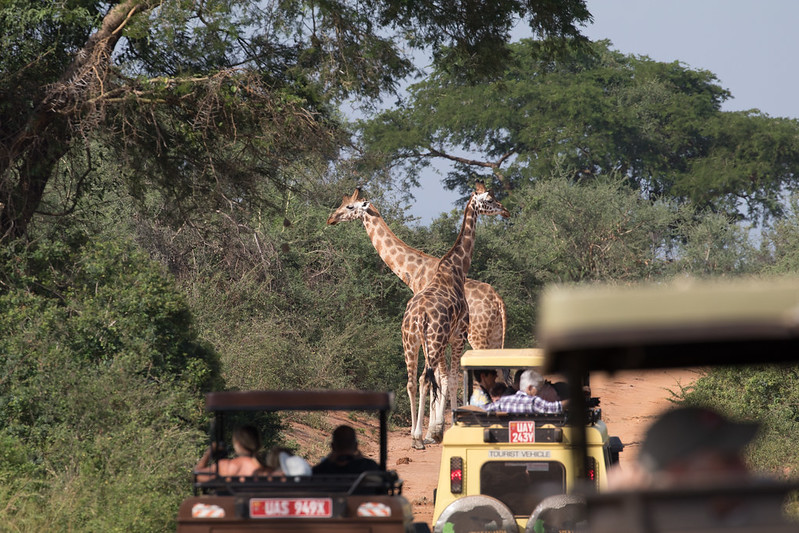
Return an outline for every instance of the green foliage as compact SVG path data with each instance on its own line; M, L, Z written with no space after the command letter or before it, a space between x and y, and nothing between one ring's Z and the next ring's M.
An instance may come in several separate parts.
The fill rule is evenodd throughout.
M590 51L576 46L554 60L542 59L539 42L527 40L512 44L512 57L501 77L479 84L464 82L457 74L441 68L410 88L408 101L361 122L362 137L369 152L364 159L364 170L375 164L381 174L386 167L397 166L404 184L417 184L420 173L434 160L452 165L444 184L465 194L475 179L482 179L512 198L514 189L556 173L568 173L576 182L617 176L626 179L633 190L641 191L651 199L690 200L695 207L709 207L735 216L744 198L751 221L781 214L779 194L794 186L792 170L799 161L799 124L796 120L774 119L756 112L722 113L721 104L730 97L711 72L690 69L679 63L663 63L610 50L607 42L593 43Z
M670 265L672 271L678 271L698 276L746 274L752 271L757 253L748 235L748 228L737 224L732 220L722 214L706 212L695 218L682 221L679 228L679 234L685 238L676 244L676 255L681 260L677 263Z
M25 119L26 114L19 111L31 109L37 95L41 95L46 84L54 82L58 79L76 51L82 47L88 37L90 29L98 17L97 2L90 0L63 2L31 2L27 0L7 0L0 3L0 49L5 50L0 59L0 112L0 116L12 118L10 111L17 110L13 123L4 122L6 132L14 131L13 125Z
M781 477L795 477L799 458L796 447L791 445L799 428L799 368L793 367L754 367L713 369L697 381L693 389L685 398L688 403L713 407L735 419L758 421L761 425L761 430L754 444L750 447L748 458L754 468Z
M325 227L326 216L362 177L337 158L350 139L336 104L346 99L369 108L412 69L402 47L430 47L436 59L434 75L411 88L412 100L364 124L364 137L375 150L364 157L382 168L367 183L397 236L425 252L442 256L454 242L463 213L457 208L426 227L410 227L386 172L386 155L410 161L409 184L433 157L459 159L447 183L467 189L479 174L500 186L511 220L480 220L470 276L493 284L508 306L507 346L532 346L538 294L547 283L655 280L677 274L721 275L797 271L797 204L777 201L792 188L796 123L750 113L722 113L719 106L728 96L711 73L612 52L605 43L582 47L574 26L589 17L583 1L525 3L511 0L473 7L414 1L334 2L138 2L117 46L105 54L77 55L116 5L82 0L52 3L10 0L0 3L0 144L21 148L0 164L0 517L8 530L173 531L177 505L189 492L189 472L204 444L202 392L217 388L352 388L395 391L395 423L407 424L409 410L399 324L411 291L382 263L359 224ZM796 373L767 370L708 374L689 395L690 401L720 402L733 414L766 420L770 437L758 444L752 460L765 469L795 468L791 436L795 431ZM751 216L776 216L756 251L746 230L725 214L739 209L739 196L747 201ZM537 34L566 40L518 43L505 50L509 21L524 17ZM284 421L270 416L257 420L268 443L285 442ZM36 218L27 242L9 239L35 211L58 216ZM95 61L84 70L61 79L76 57ZM41 114L45 97L59 112ZM481 154L482 161L455 157L461 152ZM567 55L553 60L553 42Z
M97 235L92 239L74 230L59 242L15 243L0 249L3 276L0 280L0 364L4 378L0 383L0 439L5 445L0 478L8 481L0 491L5 525L16 530L53 530L153 531L174 528L175 507L188 490L188 472L196 457L198 444L202 439L202 391L221 385L217 355L208 345L198 340L186 303L160 269L129 242Z
M396 0L309 2L298 0L276 2L239 0L205 2L134 0L107 3L85 0L55 3L47 8L36 0L13 0L0 4L0 43L5 54L0 59L0 120L6 133L0 138L4 158L0 158L0 236L24 237L49 185L71 191L49 214L64 215L77 198L90 194L85 184L99 173L95 143L102 142L119 164L123 180L133 193L158 188L172 201L169 212L184 223L206 209L230 208L231 203L268 205L268 198L258 196L259 183L265 178L290 191L296 185L283 180L283 171L305 158L334 159L348 138L336 105L347 101L372 110L384 95L394 93L401 81L414 72L409 51L424 49L449 58L447 67L478 78L494 72L504 56L510 28L521 18L528 21L537 34L554 42L567 38L581 41L578 25L590 18L584 0L531 5L517 0L503 0L475 9L476 5L446 6ZM74 165L78 153L85 161L86 171L64 174L63 167Z
M52 331L37 347L43 352L58 350L69 354L69 358L86 363L103 365L156 380L180 379L198 390L207 389L213 381L215 373L213 353L197 341L188 309L182 297L176 293L157 265L148 262L130 243L98 240L86 242L78 235L74 243L55 242L36 244L26 251L20 245L2 248L8 284L19 288L0 296L3 319L0 325L9 357L24 357L23 347L10 345L11 340L24 338L30 343L27 327L33 325L32 332ZM23 262L27 253L31 263Z
M397 25L412 32L410 41L412 45L426 44L432 47L435 62L443 69L469 80L499 72L510 54L505 45L509 40L511 30L518 19L527 20L530 30L542 37L550 37L546 42L548 55L563 48L566 41L584 43L585 39L576 26L590 21L590 14L583 0L565 0L558 2L538 2L534 4L518 0L480 3L436 2L421 0L374 2L379 10L382 24Z
M769 272L778 274L799 273L799 196L793 194L785 204L784 209L785 215L774 223L772 229L763 233L764 247L774 260L764 268Z
M611 280L638 280L656 276L662 266L662 258L670 243L670 227L681 213L679 209L662 202L651 203L623 186L622 180L599 180L582 185L555 178L537 184L520 192L515 201L521 206L516 219L520 221L511 239L523 245L513 247L512 253L529 266L525 270L538 272L539 284L556 281Z
M782 215L784 206L783 189L795 190L794 170L799 146L797 134L799 123L796 119L772 118L754 110L748 112L726 113L719 114L705 124L704 134L712 140L705 157L691 160L689 168L690 179L681 180L675 187L675 193L691 198L700 205L714 203L722 207L726 212L735 213L743 200L751 218L766 215Z

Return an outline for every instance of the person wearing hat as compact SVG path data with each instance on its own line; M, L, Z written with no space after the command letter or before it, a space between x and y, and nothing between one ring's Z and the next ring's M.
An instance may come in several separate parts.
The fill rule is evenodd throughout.
M731 421L712 409L700 407L679 407L663 413L647 430L635 466L621 470L615 469L608 478L609 488L622 490L650 487L694 486L742 479L749 475L749 470L744 460L743 451L756 435L759 427L756 423Z
M340 425L333 431L331 443L331 453L312 469L313 474L359 474L366 471L380 470L379 465L373 460L365 457L361 454L354 429L348 425Z
M664 498L652 497L648 500L649 518L655 521L655 529L665 531L718 531L742 528L746 531L796 531L795 525L786 520L783 508L787 491L775 486L772 480L754 475L745 464L744 450L757 434L760 426L756 423L732 421L714 410L701 407L678 407L663 414L650 426L644 438L638 458L632 468L624 469L622 477L608 475L608 489L634 493L647 490L653 495L663 492ZM592 531L623 531L628 528L629 514L619 513L616 506L608 512L592 514ZM768 489L758 493L757 487Z

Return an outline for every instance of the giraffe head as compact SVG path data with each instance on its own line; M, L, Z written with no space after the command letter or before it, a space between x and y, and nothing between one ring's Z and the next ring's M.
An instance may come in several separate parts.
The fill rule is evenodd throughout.
M327 220L327 225L334 225L338 223L358 219L363 220L367 213L374 215L378 214L368 201L360 197L360 189L357 188L352 196L344 195L341 205L331 214Z
M505 218L509 218L510 214L506 208L496 199L491 191L485 188L484 183L477 182L471 201L476 213L486 215L499 215Z

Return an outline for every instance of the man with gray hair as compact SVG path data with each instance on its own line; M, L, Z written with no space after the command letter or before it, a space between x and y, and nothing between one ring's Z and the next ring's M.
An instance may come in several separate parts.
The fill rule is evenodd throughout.
M503 412L515 414L561 414L568 401L546 401L536 394L544 381L540 373L533 369L528 369L523 372L520 379L519 390L513 395L503 397L484 408L490 412Z

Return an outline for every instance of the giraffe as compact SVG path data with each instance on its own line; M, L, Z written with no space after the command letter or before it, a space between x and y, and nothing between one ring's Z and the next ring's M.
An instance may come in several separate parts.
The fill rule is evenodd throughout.
M428 427L429 438L439 442L443 433L445 400L453 371L457 372L456 361L459 361L466 341L469 319L469 309L465 295L465 280L470 266L473 249L476 222L478 214L509 216L508 212L482 184L478 183L465 209L460 232L452 248L440 259L430 282L408 302L402 323L403 348L408 372L408 393L410 398L412 444L415 449L424 449L425 443L422 439L425 401L429 386L434 400L441 389L442 401L432 401ZM425 365L418 384L419 402L418 412L414 411L416 389L416 368L419 347L423 349ZM448 373L444 367L440 372L440 387L434 371L442 368L447 344L452 346L452 362Z
M383 261L415 294L421 291L433 278L439 258L429 255L406 244L391 230L374 205L360 196L360 189L356 188L352 196L344 195L341 205L328 217L327 224L331 225L354 220L361 220L374 247ZM503 300L490 284L467 278L464 285L469 312L468 341L473 349L503 348L506 328L506 308ZM457 395L460 385L459 360L450 362L455 366L454 374L455 378L450 389L449 398L452 408L456 407ZM414 373L417 367L414 361L413 367Z

